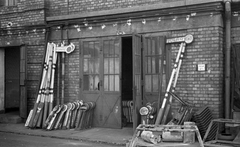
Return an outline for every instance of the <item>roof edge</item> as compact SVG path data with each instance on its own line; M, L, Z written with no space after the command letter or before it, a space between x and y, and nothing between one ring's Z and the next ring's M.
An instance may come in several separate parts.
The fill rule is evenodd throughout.
M222 2L225 0L182 0L182 1L163 3L151 4L153 5L137 6L124 8L120 8L108 10L96 11L82 13L66 15L56 16L45 17L47 22L63 20L68 20L82 18L96 17L108 15L114 15L128 13L140 12L144 11L162 9L167 8L171 8L185 6L194 5L211 3L218 2Z

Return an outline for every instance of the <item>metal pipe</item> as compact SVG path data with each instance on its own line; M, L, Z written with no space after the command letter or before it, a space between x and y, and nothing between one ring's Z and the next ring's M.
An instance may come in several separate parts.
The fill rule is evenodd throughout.
M230 118L230 64L231 42L231 1L229 0L227 1L225 1L225 39L226 43L225 50L225 118Z

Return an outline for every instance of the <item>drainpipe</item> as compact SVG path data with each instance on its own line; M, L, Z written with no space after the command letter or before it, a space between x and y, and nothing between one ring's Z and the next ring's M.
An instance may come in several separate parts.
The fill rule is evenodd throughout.
M225 118L229 119L230 117L230 64L231 42L231 0L227 0L226 2L225 0L225 39L226 43L225 50Z

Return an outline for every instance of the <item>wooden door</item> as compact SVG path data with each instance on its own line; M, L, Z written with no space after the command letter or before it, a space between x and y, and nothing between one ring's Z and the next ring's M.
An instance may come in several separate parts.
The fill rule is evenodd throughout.
M27 56L27 50L26 46L21 46L20 49L20 117L25 118L27 117L27 88L26 84L27 74L26 68Z
M94 126L113 128L121 128L121 108L120 85L120 67L121 62L120 41L121 41L119 37L111 37L105 38L85 39L81 40L81 50L80 54L81 58L80 63L80 73L81 77L80 82L80 90L82 94L81 98L85 101L92 101L96 102L96 107L94 113L94 118L93 122Z
M143 37L143 76L144 86L143 91L144 99L144 105L149 102L153 104L154 103L155 103L154 107L160 107L158 106L161 102L163 97L164 97L166 85L166 67L164 61L165 63L165 53L166 55L165 48L165 38L164 36L161 36L157 37Z
M120 78L121 68L120 70L121 64L121 42L119 37L112 37L110 38L105 38L102 40L103 64L103 80L102 95L101 99L102 103L102 112L104 117L102 126L104 126L114 128L121 128L122 126L121 107L120 82Z
M0 113L5 111L5 105L4 107L5 101L4 103L5 95L5 87L4 89L5 85L5 81L4 83L5 79L5 74L4 76L5 72L5 68L4 66L5 62L3 61L5 61L4 56L4 49L0 48Z
M137 127L141 120L140 121L140 116L139 111L142 105L142 47L141 36L136 34L135 33L132 37L133 43L133 62L133 100L133 131Z
M99 120L102 116L101 111L98 102L99 101L101 97L100 80L100 62L101 64L100 58L101 60L100 53L100 46L101 41L98 39L84 39L80 41L80 99L84 101L85 102L89 102L91 101L96 102L96 107L94 112L93 121L93 126L100 126L100 124Z

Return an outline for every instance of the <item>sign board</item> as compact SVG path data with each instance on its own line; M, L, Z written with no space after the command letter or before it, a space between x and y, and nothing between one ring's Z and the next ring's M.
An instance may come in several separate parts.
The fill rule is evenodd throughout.
M67 46L62 46L56 47L56 52L64 52L68 54L74 51L75 47L76 46L72 43L71 43Z
M188 44L192 42L193 40L193 35L189 34L183 37L171 38L170 38L166 40L166 43L170 43L168 44L173 43L179 43L184 42Z
M196 71L207 71L207 65L205 64L197 64L196 67Z

